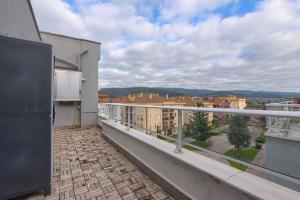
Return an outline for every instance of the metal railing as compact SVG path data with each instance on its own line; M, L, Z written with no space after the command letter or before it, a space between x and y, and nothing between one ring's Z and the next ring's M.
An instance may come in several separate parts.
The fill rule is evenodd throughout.
M261 166L257 165L245 160L241 160L207 148L199 146L183 140L183 112L186 111L198 112L213 113L232 115L252 116L269 117L280 119L284 118L283 123L279 121L276 125L281 124L284 125L275 128L280 129L286 129L288 120L285 120L291 118L295 119L300 120L300 111L293 111L261 110L253 110L231 109L216 108L196 107L161 106L144 105L132 104L127 104L108 103L104 104L99 104L99 113L101 116L119 123L123 124L128 131L132 127L133 117L134 108L155 109L162 110L173 110L177 112L177 116L176 117L178 122L177 133L176 132L177 137L175 138L165 133L164 134L158 133L154 131L148 130L147 122L148 124L147 114L145 114L146 125L145 129L145 133L152 135L159 136L168 140L176 144L175 151L177 152L181 152L183 147L186 146L200 151L215 156L228 161L234 162L239 164L264 173L268 175L274 176L284 180L292 182L300 185L299 177L294 177L289 174L282 172L277 171ZM266 129L271 129L275 127L266 126ZM163 120L163 111L160 118ZM163 121L160 125L163 126Z

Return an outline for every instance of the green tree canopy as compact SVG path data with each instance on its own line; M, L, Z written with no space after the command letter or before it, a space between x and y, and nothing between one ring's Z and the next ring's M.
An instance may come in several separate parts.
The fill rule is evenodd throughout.
M242 148L249 147L250 143L250 133L247 124L249 120L249 117L238 115L234 115L236 116L231 117L229 128L229 130L227 134L229 143L233 145L236 147L239 153Z
M193 138L201 140L205 140L209 138L211 135L211 127L208 121L208 113L204 112L193 112L193 115L184 131L184 134L187 136L193 137ZM203 107L203 104L198 103L197 106L198 107Z

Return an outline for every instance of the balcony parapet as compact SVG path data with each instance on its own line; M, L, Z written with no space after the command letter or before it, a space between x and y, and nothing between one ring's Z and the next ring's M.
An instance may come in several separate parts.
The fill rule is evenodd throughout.
M103 128L102 132L105 137L114 144L130 158L146 173L162 187L177 199L240 199L270 199L274 200L291 199L299 199L300 193L264 179L245 172L240 171L229 166L194 152L183 149L180 153L174 151L175 145L156 138L149 135L144 134L132 129L127 129L119 123L107 120L99 116L99 125Z

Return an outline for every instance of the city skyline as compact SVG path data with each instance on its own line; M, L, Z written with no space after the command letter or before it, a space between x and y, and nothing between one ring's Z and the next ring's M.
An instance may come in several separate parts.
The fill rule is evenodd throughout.
M169 3L165 1L126 1L70 0L66 1L58 0L49 1L45 0L33 0L32 4L37 17L38 24L41 30L53 32L100 41L102 45L101 60L99 64L99 88L112 87L137 87L141 86L193 88L220 90L253 90L298 92L300 85L298 78L300 74L299 68L300 36L300 1L280 0L257 0L245 1L231 0L173 1Z

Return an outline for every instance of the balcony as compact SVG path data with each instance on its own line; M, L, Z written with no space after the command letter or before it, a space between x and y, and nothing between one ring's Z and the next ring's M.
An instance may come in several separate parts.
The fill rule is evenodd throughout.
M55 131L53 168L52 183L52 188L51 195L46 197L46 199L99 199L103 200L122 199L126 200L135 199L172 199L170 195L167 193L151 179L147 176L135 165L103 138L99 128L94 127L90 128L60 129ZM43 199L43 195L33 195L23 198L28 199Z
M143 171L176 199L287 199L299 199L300 195L299 191L298 164L299 159L297 155L288 154L284 157L284 152L298 152L299 144L297 141L293 141L288 137L279 145L276 143L278 138L276 135L267 135L267 143L262 145L261 150L259 150L255 159L251 161L242 158L238 159L230 155L225 153L225 149L232 148L230 144L226 143L227 139L226 134L214 135L210 138L212 144L207 147L196 144L191 139L183 134L182 123L182 110L190 110L196 112L217 113L221 113L220 121L236 115L249 117L248 128L251 134L258 132L257 130L267 130L266 135L271 130L275 128L274 126L269 127L267 122L275 117L279 119L291 118L294 120L288 120L283 127L277 125L277 129L283 130L293 126L287 126L286 124L297 121L300 117L300 112L267 111L265 110L244 110L212 108L205 108L164 106L148 106L128 104L101 104L98 122L103 129L102 132L104 137L128 157ZM162 109L170 109L178 111L178 120L175 137L170 137L159 133L148 135L143 132L126 127L119 122L113 111L115 106L132 107L138 107ZM255 137L250 140L250 149L255 148ZM279 155L283 157L280 164L275 157ZM239 169L232 167L232 163L243 167ZM239 128L238 133L242 136L245 130ZM285 169L280 165L285 162L289 163ZM223 130L225 126L223 126L217 129ZM279 154L269 154L271 151ZM291 143L285 144L286 140ZM265 162L267 157L269 163ZM289 174L289 170L294 172ZM267 118L263 121L261 118ZM293 160L285 160L291 158Z
M52 182L52 192L46 199L173 199L172 196L176 199L276 199L299 199L300 193L278 183L274 183L273 179L267 178L270 175L297 183L297 179L290 177L288 178L283 174L242 161L219 155L209 150L189 143L184 136L177 132L177 138L156 134L172 142L168 142L146 134L123 125L114 118L111 105L107 104L111 107L100 111L98 122L102 129L96 127L68 129L59 129L55 130ZM252 168L246 171L241 171L227 165L226 158ZM271 112L272 121L275 115L280 118L290 115L297 119L298 113ZM28 199L44 199L42 195L31 195L23 198ZM234 112L244 112L249 114L249 111L238 111ZM179 109L179 119L182 114ZM229 113L234 110L224 110ZM193 148L187 148L186 144Z

